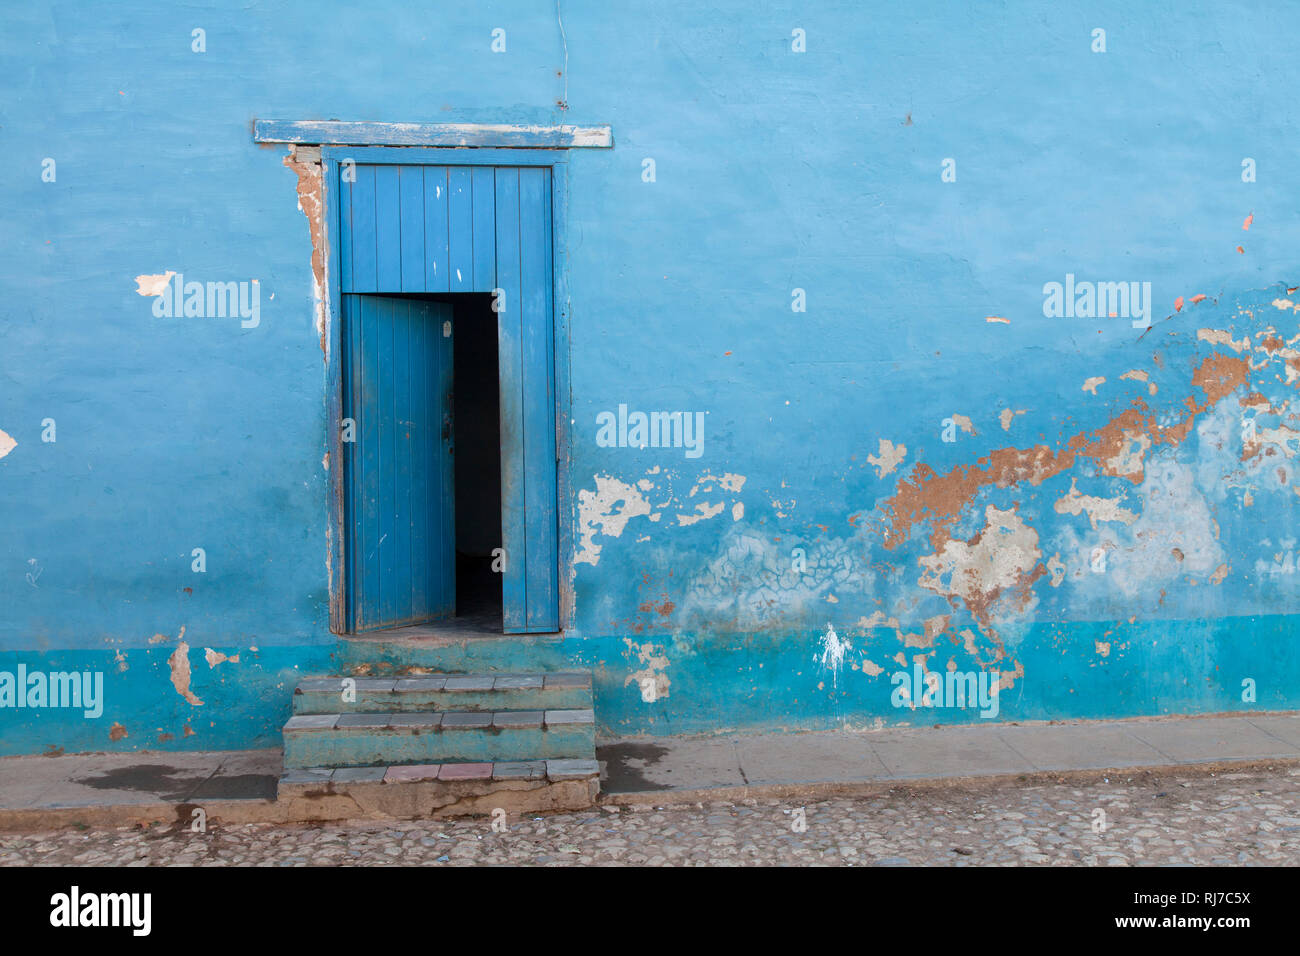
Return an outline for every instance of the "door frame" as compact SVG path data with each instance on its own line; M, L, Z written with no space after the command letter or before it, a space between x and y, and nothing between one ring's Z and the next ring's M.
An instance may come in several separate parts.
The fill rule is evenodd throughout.
M569 326L570 309L564 239L568 201L568 153L564 149L454 148L322 145L322 214L325 226L325 287L322 291L327 358L326 433L328 496L329 617L331 633L346 637L353 634L349 627L346 569L347 553L346 490L342 435L342 299L339 261L341 170L345 160L368 164L401 165L550 167L551 173L551 237L556 465L557 581L560 631L571 628L573 607L572 591L563 569L573 567L574 546L572 516L565 504L571 501L570 475L571 409Z

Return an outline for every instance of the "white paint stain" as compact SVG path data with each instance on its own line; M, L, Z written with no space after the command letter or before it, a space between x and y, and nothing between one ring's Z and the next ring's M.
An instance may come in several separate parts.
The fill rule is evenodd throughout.
M838 677L843 667L846 653L850 650L851 646L847 639L841 639L832 626L828 623L825 634L821 640L821 653L819 657L813 657L822 667L830 671L835 688L838 684Z

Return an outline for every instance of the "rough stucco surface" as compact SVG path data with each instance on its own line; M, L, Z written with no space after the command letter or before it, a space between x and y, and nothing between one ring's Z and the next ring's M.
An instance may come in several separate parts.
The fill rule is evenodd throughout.
M1276 10L1267 28L1242 4L1101 5L1087 21L1051 3L1013 2L997 11L822 5L815 11L666 3L638 12L635 29L597 9L563 3L564 42L553 9L513 0L489 12L453 5L432 18L397 2L305 21L278 7L163 11L129 0L82 13L39 2L15 12L1 42L6 71L5 234L0 459L0 665L104 669L107 701L99 722L1 712L4 750L251 746L273 742L296 674L330 668L328 608L321 234L316 166L250 140L253 117L612 125L616 148L571 153L563 247L569 297L572 444L563 460L572 494L559 515L575 546L560 574L575 608L560 657L594 669L602 729L623 733L975 720L971 710L892 707L890 675L900 670L1000 672L1003 720L1300 707L1296 494L1300 365L1291 112L1299 71L1289 46L1297 14ZM200 281L260 280L262 321L153 317L149 289L169 270ZM1153 327L1142 333L1125 317L1045 317L1044 285L1069 275L1093 282L1150 282ZM706 412L703 449L598 447L597 416L624 403L632 409ZM501 666L528 667L530 649L484 650ZM836 633L836 672L824 666L827 629ZM193 27L207 29L207 53L190 52ZM57 181L41 181L41 158L57 159ZM496 26L507 30L507 53L489 49ZM41 441L43 419L58 421L57 443ZM806 31L807 53L791 52L793 28ZM1093 28L1106 29L1107 52L1091 51Z

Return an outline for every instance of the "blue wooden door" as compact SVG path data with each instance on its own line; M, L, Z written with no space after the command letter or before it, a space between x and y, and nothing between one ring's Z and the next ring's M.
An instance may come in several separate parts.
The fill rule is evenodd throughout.
M498 317L501 458L504 631L509 632L549 632L559 630L557 464L554 369L552 172L548 167L438 166L357 163L340 182L340 282L345 301L350 293L492 293ZM372 480L363 466L361 481Z
M435 621L455 614L455 556L452 394L452 307L446 304L390 297L348 294L343 297L344 340L349 358L344 373L345 451L349 493L350 559L348 569L352 630L361 631Z

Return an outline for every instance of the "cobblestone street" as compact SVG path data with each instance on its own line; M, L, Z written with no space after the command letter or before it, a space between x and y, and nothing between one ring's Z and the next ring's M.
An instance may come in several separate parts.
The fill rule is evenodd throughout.
M1300 769L1277 768L1265 771L1188 775L1122 774L1091 782L988 786L897 788L876 795L809 802L755 800L656 807L602 807L583 812L507 819L494 830L492 818L374 824L212 826L206 833L179 832L175 826L0 834L0 864L199 865L958 865L1293 864L1300 861Z

